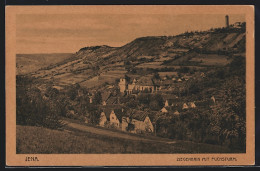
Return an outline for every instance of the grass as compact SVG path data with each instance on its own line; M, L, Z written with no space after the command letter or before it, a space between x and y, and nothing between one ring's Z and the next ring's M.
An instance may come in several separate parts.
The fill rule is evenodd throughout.
M174 144L168 144L160 142L147 142L116 138L109 137L95 134L72 130L72 129L68 131L64 130L52 130L40 127L24 126L17 125L17 153L20 154L92 154L101 154L107 153L111 154L124 153L128 154L139 153L230 153L231 151L225 147L218 146L214 145L193 143L191 142L178 141Z
M223 55L211 54L199 54L199 55L191 59L190 61L197 62L203 62L199 65L214 65L212 66L219 65L223 65L223 66L229 63L230 61L229 59L228 61L228 56Z
M115 80L121 78L125 76L123 75L127 72L123 70L113 70L111 71L103 72L99 75L101 76L96 76L92 78L87 80L80 83L80 85L84 87L91 88L99 86L105 83L105 82L110 83L110 84L115 82Z

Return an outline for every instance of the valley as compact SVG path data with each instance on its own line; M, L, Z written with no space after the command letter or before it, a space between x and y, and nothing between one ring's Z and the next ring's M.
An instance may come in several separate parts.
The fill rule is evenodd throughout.
M127 138L129 133L144 136L165 138L170 140L184 142L202 143L224 147L225 151L245 152L245 63L246 59L245 52L246 35L244 22L238 27L233 27L214 28L207 31L200 31L186 32L173 36L160 36L140 37L121 47L111 47L107 45L84 47L74 54L48 57L48 56L37 56L28 58L24 55L17 55L17 111L17 125L42 126L48 128L55 129L64 127L58 118L62 117L81 122L82 126L69 123L80 130L101 132L107 134L112 132L91 128L96 127L103 129L120 131L120 135ZM21 66L30 68L23 71ZM134 147L131 152L137 152Z

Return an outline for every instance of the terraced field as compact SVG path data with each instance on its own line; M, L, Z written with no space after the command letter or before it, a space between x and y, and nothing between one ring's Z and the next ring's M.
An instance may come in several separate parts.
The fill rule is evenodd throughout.
M201 54L195 57L190 60L192 62L199 62L201 66L202 65L221 65L223 66L231 62L231 60L229 60L228 56L213 54Z

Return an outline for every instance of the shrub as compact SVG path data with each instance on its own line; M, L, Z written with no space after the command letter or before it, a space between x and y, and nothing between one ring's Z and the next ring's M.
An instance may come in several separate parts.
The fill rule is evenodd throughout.
M18 82L17 87L17 97L16 99L17 103L16 108L17 113L16 114L17 116L16 123L20 125L42 126L47 128L56 129L60 128L63 126L60 120L61 109L58 105L57 103L54 103L49 100L48 101L43 99L40 90L36 88L32 88L31 85L26 84L26 81L24 81L18 80L22 82Z

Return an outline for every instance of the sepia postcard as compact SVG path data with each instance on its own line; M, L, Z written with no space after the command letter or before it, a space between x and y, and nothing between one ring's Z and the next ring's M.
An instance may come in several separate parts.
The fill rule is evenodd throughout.
M254 6L244 5L193 5L107 5L89 6L6 6L6 166L153 166L250 165L255 165L255 141L254 38Z

